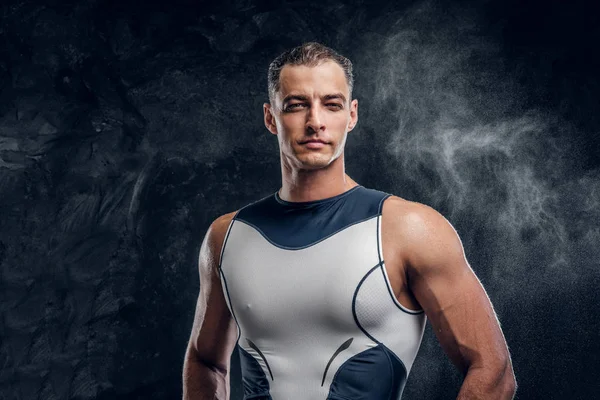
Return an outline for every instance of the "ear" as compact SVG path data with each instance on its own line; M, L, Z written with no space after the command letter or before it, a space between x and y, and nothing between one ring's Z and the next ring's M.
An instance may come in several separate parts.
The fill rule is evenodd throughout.
M263 105L264 117L264 122L266 127L272 134L276 135L278 134L277 127L275 119L273 112L272 107L269 103L264 103Z
M356 125L358 121L358 101L359 100L355 99L351 101L350 106L350 120L347 126L347 130L348 132L352 130Z

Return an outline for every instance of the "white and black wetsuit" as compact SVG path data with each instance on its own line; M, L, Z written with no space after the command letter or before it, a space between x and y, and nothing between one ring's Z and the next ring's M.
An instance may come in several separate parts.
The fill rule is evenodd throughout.
M381 247L381 215L383 202L389 194L359 185L337 196L309 202L286 202L276 193L244 207L237 212L228 229L221 253L220 275L229 308L238 325L238 346L241 362L245 399L302 400L380 400L399 399L422 339L426 318L422 310L410 310L400 304L393 295L385 268Z

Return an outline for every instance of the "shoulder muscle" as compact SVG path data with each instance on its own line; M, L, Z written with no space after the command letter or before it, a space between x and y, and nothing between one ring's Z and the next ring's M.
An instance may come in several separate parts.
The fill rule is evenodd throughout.
M420 203L408 201L392 195L386 203L389 224L401 252L403 261L408 273L419 275L433 273L440 268L455 268L466 264L463 247L457 232L446 218L433 208Z

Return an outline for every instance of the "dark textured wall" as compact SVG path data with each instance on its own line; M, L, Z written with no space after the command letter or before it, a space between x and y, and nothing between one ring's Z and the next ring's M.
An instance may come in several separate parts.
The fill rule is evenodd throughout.
M196 257L204 234L211 220L279 189L280 182L277 142L262 125L262 104L266 99L266 70L270 61L284 49L314 39L338 49L354 61L360 121L346 143L347 172L359 183L433 206L449 219L461 235L469 261L487 289L501 321L512 355L521 399L588 399L598 392L599 327L600 189L598 17L586 2L456 1L342 2L224 0L217 2L185 0L155 1L3 1L0 18L0 400L119 399L178 399L181 395L181 369L199 287ZM405 399L452 399L460 388L461 376L451 365L428 327L405 392ZM234 361L232 399L241 399L238 364Z

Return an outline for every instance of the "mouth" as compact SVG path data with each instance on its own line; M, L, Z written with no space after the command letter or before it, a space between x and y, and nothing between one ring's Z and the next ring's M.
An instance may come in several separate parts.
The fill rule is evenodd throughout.
M322 144L326 144L328 143L324 141L319 139L309 139L311 140L306 140L298 143L303 144L309 144L313 143L317 144L318 143Z
M327 145L327 143L321 140L310 140L308 141L304 141L300 143L300 144L306 148L313 149L318 149L322 148Z

